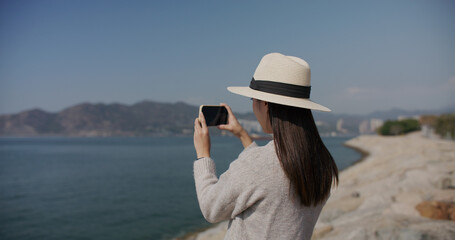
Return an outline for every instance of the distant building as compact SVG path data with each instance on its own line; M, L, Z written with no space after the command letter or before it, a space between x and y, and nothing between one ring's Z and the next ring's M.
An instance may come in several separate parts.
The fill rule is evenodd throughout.
M344 128L343 127L343 119L339 119L337 122L336 126L336 130L341 133L345 134L348 133L348 130Z
M245 130L249 133L262 133L262 128L258 121L254 120L252 120L238 119L239 122Z
M384 122L384 121L380 119L376 119L372 118L374 119L364 120L359 124L359 133L362 134L367 134L376 133L376 130L382 126Z
M366 120L362 121L359 125L359 133L362 134L368 134L369 132L369 124L368 120Z
M373 133L384 124L384 121L380 119L370 119L370 131Z

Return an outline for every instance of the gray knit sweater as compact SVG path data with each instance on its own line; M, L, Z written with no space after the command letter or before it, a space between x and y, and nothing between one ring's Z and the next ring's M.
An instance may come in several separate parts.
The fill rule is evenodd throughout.
M197 195L201 211L207 221L214 223L230 219L229 226L225 239L233 239L237 240L250 239L310 239L316 222L324 204L313 207L305 207L300 205L298 197L294 193L289 191L289 181L281 167L276 154L273 141L270 141L266 146L260 147L253 143L242 151L237 159L231 163L227 171L217 178L214 161L210 158L202 158L194 162L194 173Z

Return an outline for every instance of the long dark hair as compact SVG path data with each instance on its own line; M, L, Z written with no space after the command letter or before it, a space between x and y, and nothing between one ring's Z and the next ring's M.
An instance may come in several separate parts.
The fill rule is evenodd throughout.
M290 192L292 188L297 193L300 198L300 203L306 206L314 206L324 201L328 196L332 187L332 183L338 185L338 170L333 158L322 141L315 124L311 110L307 109L277 104L268 102L268 105L270 122L273 130L273 136L276 152L282 168L290 181Z

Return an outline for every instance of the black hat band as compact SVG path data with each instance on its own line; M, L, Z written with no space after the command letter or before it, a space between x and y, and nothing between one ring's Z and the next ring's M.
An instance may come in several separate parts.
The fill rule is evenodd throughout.
M304 98L309 99L310 95L311 86L300 86L291 84L276 82L260 80L255 80L253 77L250 83L250 88L255 90L274 94L291 97L298 98Z

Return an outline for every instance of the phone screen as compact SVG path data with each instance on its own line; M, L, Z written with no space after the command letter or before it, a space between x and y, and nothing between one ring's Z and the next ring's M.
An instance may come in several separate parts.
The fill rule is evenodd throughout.
M228 113L225 107L223 106L202 106L201 110L205 118L207 126L215 126L223 124L227 124Z

